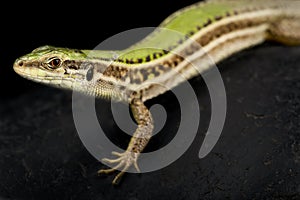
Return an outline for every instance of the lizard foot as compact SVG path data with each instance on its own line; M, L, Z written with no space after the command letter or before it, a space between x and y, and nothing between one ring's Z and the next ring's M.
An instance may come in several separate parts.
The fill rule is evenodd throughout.
M106 158L102 159L102 161L110 164L114 164L117 163L115 167L108 169L102 169L98 171L98 174L108 174L113 172L117 170L119 170L121 171L117 174L112 183L114 184L118 184L119 181L126 171L127 170L133 165L138 172L140 172L140 170L137 163L138 153L131 152L127 151L123 152L125 153L112 152L112 155L114 155L118 157L119 158L113 159L108 159Z

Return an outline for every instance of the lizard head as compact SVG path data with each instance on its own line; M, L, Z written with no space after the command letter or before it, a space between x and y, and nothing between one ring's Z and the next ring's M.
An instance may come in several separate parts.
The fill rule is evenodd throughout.
M80 60L83 60L86 56L82 51L78 50L62 48L58 48L50 46L43 46L34 50L30 53L17 59L15 62L13 67L15 72L25 78L32 80L32 81L44 83L53 86L60 87L68 89L72 89L72 83L75 81L84 81L83 73L87 74L88 69L83 70L79 64ZM91 72L88 73L91 74Z
M30 53L17 59L15 62L13 67L15 72L23 77L33 81L60 88L73 90L90 95L106 98L110 98L112 95L112 88L115 86L110 82L103 80L102 73L107 67L107 62L102 61L110 59L111 53L106 51L95 51L60 48L49 46L43 46L34 50ZM91 55L96 52L97 55Z

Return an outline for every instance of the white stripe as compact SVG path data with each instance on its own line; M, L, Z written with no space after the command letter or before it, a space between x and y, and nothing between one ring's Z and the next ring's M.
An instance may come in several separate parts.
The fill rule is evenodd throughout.
M146 88L152 83L158 83L164 86L164 88L160 87L153 87L144 97L143 95L143 100L150 99L176 86L182 82L187 80L194 76L198 75L213 66L221 60L226 58L236 52L240 51L244 49L261 43L265 41L266 35L266 31L268 28L268 24L264 24L257 27L244 29L227 34L221 37L202 49L191 56L187 58L193 65L189 65L187 61L182 62L175 70L171 70L171 72L162 75L153 80L149 80L145 82L138 86L129 85L129 89L141 89ZM181 70L188 65L191 66L186 69ZM180 70L182 71L180 75Z

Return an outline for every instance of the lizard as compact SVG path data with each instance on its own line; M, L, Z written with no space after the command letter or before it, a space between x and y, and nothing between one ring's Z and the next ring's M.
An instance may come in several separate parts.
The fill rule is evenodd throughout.
M117 165L110 169L101 169L97 173L110 173L116 170L120 171L113 180L113 184L118 183L124 172L132 166L139 172L138 158L151 138L154 126L154 122L151 114L144 102L157 96L182 83L182 79L178 78L179 74L183 74L188 80L210 69L210 65L203 53L208 54L217 63L240 51L268 41L275 41L287 45L300 45L300 2L289 0L280 1L276 0L234 0L209 0L196 3L180 10L167 17L156 29L145 38L139 42L126 49L117 51L93 50L85 50L48 46L43 46L35 49L30 53L17 59L12 67L16 73L27 79L44 84L60 88L73 90L99 98L129 103L133 116L138 125L124 153L112 152L118 158L112 159L105 158L103 161ZM187 60L197 61L199 65L193 66ZM180 33L173 35L165 30L171 30ZM189 40L196 42L201 48L194 45ZM150 46L158 48L146 48ZM116 54L121 56L116 58Z

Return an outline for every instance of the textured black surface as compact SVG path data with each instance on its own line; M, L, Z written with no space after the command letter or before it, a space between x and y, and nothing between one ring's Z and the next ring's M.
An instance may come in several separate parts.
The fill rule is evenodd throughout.
M4 57L6 66L1 66L0 133L0 198L11 199L136 199L300 199L300 130L299 126L300 106L300 47L285 47L278 44L269 43L242 52L218 65L225 83L228 101L228 109L226 123L220 139L211 153L202 160L197 157L210 117L210 99L203 80L198 77L190 81L197 94L201 110L201 119L199 131L193 144L183 156L171 165L158 171L139 175L135 174L127 174L118 187L111 186L112 176L97 176L96 171L104 166L90 155L84 147L77 135L72 116L71 101L71 93L39 85L22 79L13 73L10 67L14 58L26 50L19 50ZM172 131L179 121L173 117L168 122L165 129L150 142L148 150L158 148L172 139ZM105 118L106 129L114 142L123 147L127 145L129 137L117 129L112 120ZM175 109L167 111L169 116L178 116L177 104L172 95L168 93L148 102L148 105L159 103ZM110 116L109 103L99 100L96 107L100 117ZM11 45L6 54L13 50L16 46ZM17 37L11 35L12 40Z
M269 198L298 199L300 191L299 185L300 181L299 167L300 163L299 140L300 87L299 76L299 48L282 47L278 45L270 44L246 51L220 64L222 74L226 86L228 101L228 112L225 126L221 138L211 153L205 158L200 160L197 156L209 118L209 99L201 78L195 78L191 82L197 92L202 109L201 114L201 125L196 139L191 147L179 160L162 170L140 175L133 174L125 176L122 184L118 187L111 186L112 176L96 177L96 171L103 166L90 155L82 145L77 135L72 118L71 101L71 93L45 87L40 87L18 97L1 101L0 120L1 137L0 144L0 194L6 197L22 199L50 199L54 197L60 199L114 199L118 198L145 199L176 197L175 199L221 198L225 197L232 199L246 198L252 199ZM158 98L152 103L164 103L173 104L169 93ZM154 146L158 142L168 137L168 130L159 134L150 145ZM110 115L109 110L104 107L101 111L101 116ZM115 139L119 145L126 146L127 140L122 141ZM117 137L118 132L113 134Z

